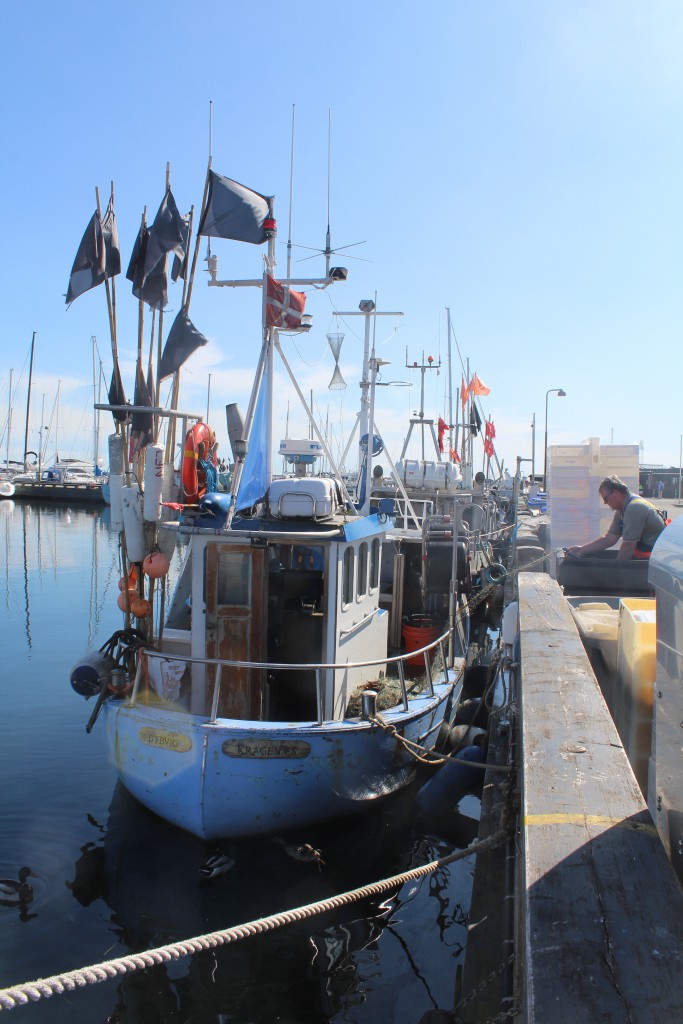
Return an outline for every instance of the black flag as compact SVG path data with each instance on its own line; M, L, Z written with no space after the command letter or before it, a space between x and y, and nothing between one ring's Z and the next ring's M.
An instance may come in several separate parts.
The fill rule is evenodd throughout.
M471 407L470 420L470 427L472 436L476 436L481 431L482 423L481 419L475 403L473 400Z
M187 233L185 221L180 215L172 193L169 187L166 193L150 229L144 264L143 285L149 276L157 272L158 265L168 253L173 252L182 260L186 256Z
M267 198L240 184L213 171L209 171L209 190L206 205L197 234L260 244L268 238L263 222L270 216L270 206Z
M122 382L118 361L116 359L113 370L108 395L110 405L125 405L126 401L125 394ZM127 421L128 414L124 412L113 412L112 414L115 421L123 423Z
M176 317L169 332L163 351L158 373L160 381L176 372L196 349L208 343L208 339L198 331L185 311L181 310Z
M186 279L187 267L187 257L189 246L189 237L190 225L189 216L183 218L183 230L184 234L183 245L184 254L182 258L175 252L171 273L171 278L175 283L179 278Z
M101 223L96 211L88 224L83 236L72 267L65 303L69 305L77 297L87 291L101 284L105 279L106 255Z
M168 285L168 279L167 268L168 258L166 254L162 256L151 272L146 272L151 234L145 225L141 225L134 246L126 275L127 279L133 283L133 295L157 310L162 310L168 303L167 289Z
M132 416L131 435L131 446L132 452L139 452L153 440L153 414L144 412L134 412ZM137 362L134 398L134 405L152 407L153 401L145 378L140 360Z
M105 249L105 274L106 278L111 278L121 273L121 263L118 234L112 199L110 199L105 215L102 222L102 227Z

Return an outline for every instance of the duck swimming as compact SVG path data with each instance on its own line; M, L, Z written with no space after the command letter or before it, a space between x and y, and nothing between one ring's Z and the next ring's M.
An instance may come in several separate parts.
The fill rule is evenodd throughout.
M33 872L27 867L22 867L19 872L19 876L18 880L10 879L0 879L0 905L7 906L13 906L25 904L29 902L33 899L33 890L31 886L27 881L28 876L35 877Z
M199 869L200 876L204 879L209 880L226 873L232 869L235 865L235 858L228 852L221 849L209 856Z
M319 870L325 863L322 857L321 851L306 843L302 844L293 843L289 843L279 836L273 836L271 842L282 845L286 853L293 859L301 862L312 863L318 863Z

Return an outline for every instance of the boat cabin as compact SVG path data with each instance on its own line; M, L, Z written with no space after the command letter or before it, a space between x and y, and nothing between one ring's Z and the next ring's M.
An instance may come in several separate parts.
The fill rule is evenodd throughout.
M151 680L158 694L178 700L179 705L197 715L209 714L215 700L218 718L259 721L300 721L339 720L344 717L351 692L360 685L378 679L385 669L384 664L355 668L352 663L371 660L387 650L388 613L379 607L381 547L385 529L378 516L356 517L328 508L322 479L305 477L274 481L265 513L258 519L234 519L229 530L217 531L200 523L179 525L179 533L189 540L186 559L171 602L163 634L162 651L192 659L172 695L161 679ZM215 698L217 662L222 660L219 696ZM332 664L350 665L342 670L318 667ZM160 677L163 662L153 668Z

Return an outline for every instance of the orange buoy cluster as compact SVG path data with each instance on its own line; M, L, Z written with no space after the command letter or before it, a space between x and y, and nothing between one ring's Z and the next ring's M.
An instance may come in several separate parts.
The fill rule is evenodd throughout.
M117 600L117 604L120 610L131 614L140 619L150 616L153 609L152 602L139 593L137 567L132 565L129 574L121 577L118 583L119 594ZM151 580L162 578L167 574L170 568L170 559L156 547L142 561L142 571Z

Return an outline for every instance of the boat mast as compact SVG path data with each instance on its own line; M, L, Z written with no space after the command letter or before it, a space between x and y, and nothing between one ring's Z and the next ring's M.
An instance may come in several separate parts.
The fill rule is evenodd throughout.
M370 348L370 329L371 319L375 325L377 316L403 316L403 312L382 312L376 310L376 299L365 299L360 301L358 311L340 311L337 315L342 317L365 316L364 350L362 374L360 385L361 391L361 404L358 416L359 432L359 477L358 484L361 488L363 481L359 478L364 462L363 438L367 438L367 457L365 461L365 501L369 501L372 467L372 455L373 439L370 435L370 421L374 416L374 408L371 409L371 391L377 371L382 363L375 358L374 340L371 355ZM341 458L344 463L350 445L348 445Z
M28 446L28 435L29 423L30 403L34 352L36 332L34 330L32 338L30 356L29 374L27 400L25 427L24 444L23 455L24 471L28 470L27 454Z
M293 103L292 108L291 144L290 165L290 179L289 202L288 238L287 245L287 278L291 277L291 260L292 238L293 195L294 147L295 121L295 106Z
M6 470L9 471L10 453L10 441L12 417L12 393L13 371L12 367L10 370L8 400L8 418L7 437L6 460Z
M55 462L59 462L58 449L58 439L59 421L60 399L61 379L58 379L58 385L56 399L56 423L54 436L55 450Z
M448 389L448 412L449 446L449 462L451 458L450 452L454 450L453 441L453 405L452 382L451 340L451 330L450 307L446 307L447 317L447 351L448 373L447 381Z
M39 479L42 471L43 447L43 440L44 420L45 416L44 413L45 397L44 393L42 397L41 416L41 424L39 430L39 439L38 462L38 477Z

